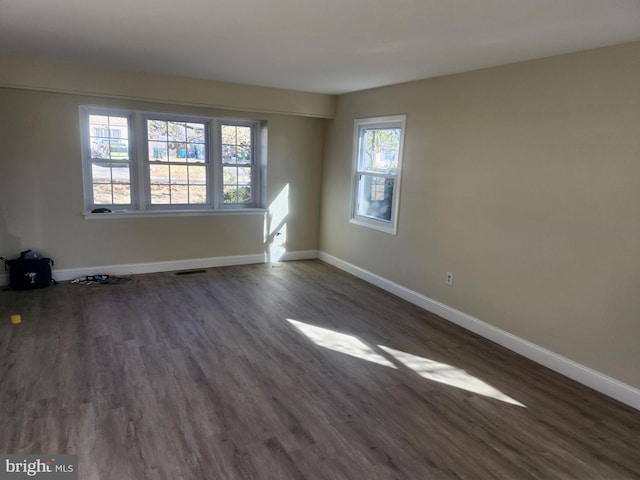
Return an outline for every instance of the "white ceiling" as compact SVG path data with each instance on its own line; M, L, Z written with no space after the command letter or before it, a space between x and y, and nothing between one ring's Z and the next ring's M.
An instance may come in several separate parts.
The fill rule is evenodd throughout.
M640 0L230 0L0 0L0 53L17 53L128 69L314 92L335 94L632 41L640 40Z

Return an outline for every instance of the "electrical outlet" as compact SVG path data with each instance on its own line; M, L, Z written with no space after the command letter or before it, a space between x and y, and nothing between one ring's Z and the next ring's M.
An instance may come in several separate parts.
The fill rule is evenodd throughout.
M453 285L453 273L449 272L446 273L445 283L448 285Z

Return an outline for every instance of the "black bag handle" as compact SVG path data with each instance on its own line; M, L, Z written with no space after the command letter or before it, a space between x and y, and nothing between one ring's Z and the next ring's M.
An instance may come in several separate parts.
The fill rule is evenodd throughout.
M10 260L0 256L0 261L1 259L4 263L4 268L5 272L7 271L7 267ZM54 260L50 258L45 257L40 259L46 261L52 266L56 265L55 264ZM31 252L33 250L29 249L20 253L20 255L19 259L24 259L27 253Z

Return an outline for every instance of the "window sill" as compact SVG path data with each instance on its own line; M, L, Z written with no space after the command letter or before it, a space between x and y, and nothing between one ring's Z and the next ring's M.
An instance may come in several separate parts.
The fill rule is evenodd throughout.
M263 215L269 210L262 208L244 208L240 209L213 209L191 210L127 210L115 211L108 213L92 213L89 211L82 214L85 220L103 219L126 218L188 217L195 216L241 215Z
M357 216L350 219L349 223L376 230L389 234L393 235L397 235L397 227L390 222L386 222L372 219L365 217Z

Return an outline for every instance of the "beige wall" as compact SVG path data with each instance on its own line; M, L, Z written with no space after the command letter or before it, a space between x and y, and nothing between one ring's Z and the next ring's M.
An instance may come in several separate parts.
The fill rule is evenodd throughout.
M339 96L335 120L327 121L323 175L320 249L324 251L633 386L640 386L640 128L640 42ZM407 113L404 169L397 237L348 223L354 118ZM446 271L454 272L455 282L450 288L443 283Z
M290 114L314 117L329 118L333 116L335 107L335 97L327 95L190 78L139 72L124 71L116 69L0 53L0 87L16 88L63 93L95 95L105 98L133 99L173 104L222 108L240 111Z
M226 256L260 254L265 252L263 215L132 218L89 220L83 219L83 194L79 123L79 104L92 104L210 115L238 116L267 120L269 133L267 187L269 205L288 184L287 251L317 250L323 120L299 116L256 113L103 98L6 88L0 88L0 255L10 257L27 248L37 249L53 257L59 269L169 261Z

